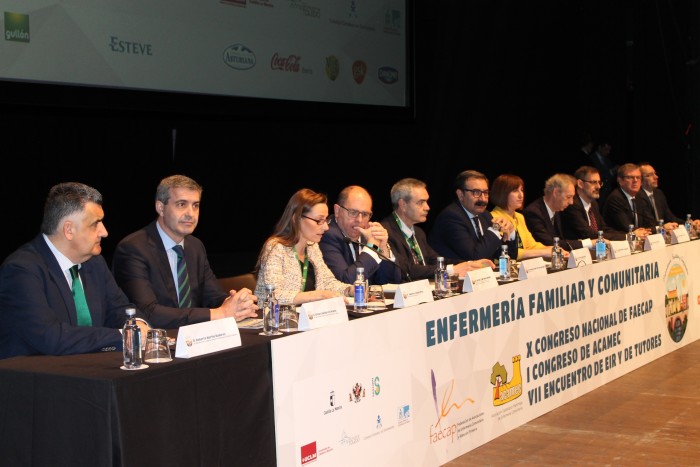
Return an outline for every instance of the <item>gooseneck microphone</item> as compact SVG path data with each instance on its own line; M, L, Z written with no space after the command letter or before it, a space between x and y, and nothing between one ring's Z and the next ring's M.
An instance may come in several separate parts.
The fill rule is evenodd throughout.
M361 247L367 247L371 249L382 259L387 261L392 264L399 269L400 273L406 278L408 282L412 281L411 277L408 271L403 269L401 266L379 251L379 247L375 245L370 245L366 243L359 241L353 240L347 236L344 236L344 241L348 244L353 244L357 245Z

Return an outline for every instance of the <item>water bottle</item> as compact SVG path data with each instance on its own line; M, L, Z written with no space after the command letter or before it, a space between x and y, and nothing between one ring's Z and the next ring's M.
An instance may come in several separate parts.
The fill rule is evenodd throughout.
M636 235L634 231L634 225L629 223L628 228L628 232L626 236L628 238L626 238L629 244L631 253L635 253L636 249L636 242L637 240Z
M356 278L353 284L354 288L354 305L353 309L357 312L366 312L368 307L367 302L367 282L364 275L364 267L356 267Z
M691 238L692 236L693 227L691 214L687 214L686 217L685 224L685 228L688 234L688 237Z
M275 288L274 284L265 284L266 294L263 303L263 334L270 336L278 334L279 328L279 303L275 295Z
M666 232L664 226L664 221L663 219L659 219L658 224L656 227L656 232L660 234L666 243L669 243L666 238Z
M562 249L559 243L559 237L553 237L552 257L551 262L551 266L552 270L561 270L564 266L564 259Z
M600 262L606 260L607 258L606 244L603 235L603 230L598 231L598 238L595 245L596 257L596 261Z
M122 330L123 346L123 364L126 369L135 369L141 367L143 361L141 341L142 341L141 331L136 321L135 316L136 311L135 308L126 308L126 314L127 318Z
M501 247L502 251L499 257L499 279L505 280L510 279L510 258L507 252L508 245L503 244Z
M437 267L435 271L434 282L435 290L435 294L437 298L441 298L447 296L450 292L448 284L448 276L447 271L445 265L444 257L438 255L437 260Z

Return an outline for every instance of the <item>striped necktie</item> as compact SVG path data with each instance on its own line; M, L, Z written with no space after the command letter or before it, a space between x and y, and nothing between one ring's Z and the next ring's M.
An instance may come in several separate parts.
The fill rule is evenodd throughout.
M597 233L598 231L598 226L597 221L591 207L589 207L588 214L590 221L590 226L593 231Z
M76 308L78 326L92 326L92 321L84 290L81 283L78 270L80 266L74 265L70 270L72 281L72 293Z
M477 239L481 239L482 238L482 234L479 217L475 216L476 217L472 217L472 219L475 229L477 237Z
M183 246L179 245L175 245L173 249L176 253L178 258L177 263L177 270L179 307L181 308L189 308L191 305L191 301L189 279Z

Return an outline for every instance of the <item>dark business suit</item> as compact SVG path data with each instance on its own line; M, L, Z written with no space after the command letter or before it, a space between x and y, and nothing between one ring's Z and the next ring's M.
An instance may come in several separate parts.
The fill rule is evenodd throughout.
M665 195L662 190L657 188L653 190L654 203L656 207L658 214L657 223L659 219L663 219L665 223L668 222L675 222L681 224L685 223L685 219L681 219L672 212L668 204L667 199ZM653 211L653 205L652 207L652 213Z
M92 326L78 326L75 304L69 284L54 255L41 234L9 255L0 267L0 308L4 322L0 326L0 358L33 354L61 355L87 353L101 351L122 350L122 340L119 330L125 322L125 309L131 305L126 296L118 287L103 257L96 256L81 264L80 274L92 320Z
M402 271L406 271L410 276L410 280L429 279L433 279L436 268L438 254L428 243L426 234L421 227L414 225L414 230L416 241L421 251L425 264L415 262L411 247L409 245L393 215L389 215L380 222L387 230L389 234L389 242L396 259L396 263L400 266ZM457 259L445 258L445 264L455 264L461 262Z
M546 206L543 197L539 197L527 206L523 211L527 226L535 239L536 240L546 245L553 245L555 236L560 238L559 244L565 250L570 251L582 247L582 241L575 239L566 237L563 232L562 223L561 212L554 213L554 224L551 220Z
M603 208L602 214L607 224L616 230L627 231L630 224L634 224L634 214L627 197L619 187L611 192ZM638 223L638 227L645 227L653 230L657 224L649 199L641 188L635 197L637 211Z
M500 256L502 241L500 237L487 229L493 224L491 212L486 211L478 216L482 227L483 236L477 237L473 222L458 200L453 200L453 202L446 206L437 216L429 236L429 243L439 255L449 258L455 258L455 261L466 261L482 259L494 259ZM508 253L511 258L517 258L517 243L514 239L506 242L508 246Z
M582 239L587 238L592 240L597 239L598 234L598 230L603 230L605 239L612 240L626 240L626 231L624 232L613 229L606 224L600 211L596 200L592 200L588 215L595 217L598 229L594 230L591 228L587 214L579 194L575 195L573 204L561 212L561 217L562 231L565 238Z
M154 221L147 226L129 235L120 241L114 253L112 267L116 281L126 294L148 318L151 326L172 329L185 325L208 321L210 317L210 308L219 308L228 294L220 286L209 265L204 244L191 234L184 239L184 248L191 291L192 308L179 308L176 284L164 246Z
M324 233L319 245L325 262L336 278L342 282L351 284L356 280L356 267L364 267L365 277L371 284L377 284L400 283L402 279L402 274L397 264L383 259L379 263L369 254L362 251L354 262L350 248L356 245L345 243L345 236L335 220L333 220L328 231Z

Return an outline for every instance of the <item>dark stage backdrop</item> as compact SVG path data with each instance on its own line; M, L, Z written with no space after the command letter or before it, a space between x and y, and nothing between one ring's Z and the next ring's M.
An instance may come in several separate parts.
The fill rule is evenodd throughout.
M99 189L105 197L106 226L110 234L102 246L108 261L119 239L155 218L153 197L158 180L175 172L190 175L205 187L197 235L205 242L216 275L225 276L251 270L258 251L293 191L304 186L328 193L333 203L339 190L350 183L364 185L373 195L377 219L390 212L389 191L394 181L410 175L428 182L432 212L425 227L428 231L435 216L453 197L451 184L458 171L477 168L493 178L502 173L518 173L525 179L527 202L540 195L545 178L567 166L578 147L581 130L589 129L595 137L609 139L616 162L650 160L661 175L661 184L677 214L693 213L700 217L700 201L694 181L698 179L697 130L691 127L700 110L698 65L700 12L695 2L621 2L587 1L557 2L461 2L440 0L415 3L415 117L395 119L377 113L299 113L275 101L261 102L254 114L213 115L183 112L149 113L48 105L30 106L0 104L4 182L1 187L5 225L0 242L0 259L39 232L43 199L50 186L61 181L82 181ZM9 89L0 82L0 96Z

